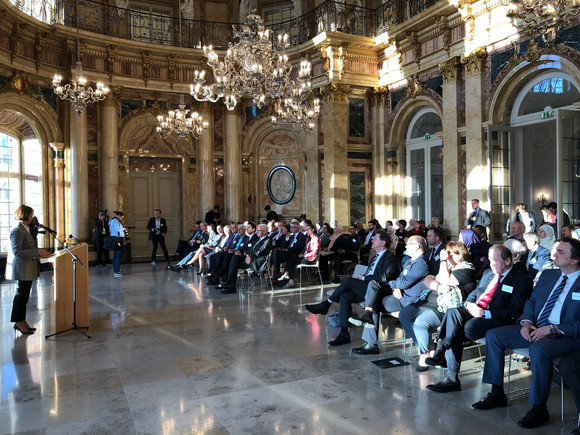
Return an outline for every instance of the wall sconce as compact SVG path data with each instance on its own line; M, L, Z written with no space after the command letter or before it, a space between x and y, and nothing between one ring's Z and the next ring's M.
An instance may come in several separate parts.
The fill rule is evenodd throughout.
M545 201L546 203L549 199L549 195L542 192L540 192L539 194L538 192L537 198L538 202L541 202L543 206L544 204L545 206Z

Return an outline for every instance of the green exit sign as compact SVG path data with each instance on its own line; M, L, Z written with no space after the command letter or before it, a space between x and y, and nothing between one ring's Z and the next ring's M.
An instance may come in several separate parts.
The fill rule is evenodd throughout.
M431 137L432 136L428 133L427 132L424 136L424 140L429 140Z
M548 110L550 111L545 111L541 113L541 119L546 119L553 118L554 116L554 111L552 110Z

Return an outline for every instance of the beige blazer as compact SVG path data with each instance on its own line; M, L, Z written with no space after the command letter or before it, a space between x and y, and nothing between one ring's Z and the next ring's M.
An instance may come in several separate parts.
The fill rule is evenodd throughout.
M40 270L39 254L37 244L23 223L19 223L10 233L11 249L8 255L5 276L6 280L17 280L32 281L38 278Z

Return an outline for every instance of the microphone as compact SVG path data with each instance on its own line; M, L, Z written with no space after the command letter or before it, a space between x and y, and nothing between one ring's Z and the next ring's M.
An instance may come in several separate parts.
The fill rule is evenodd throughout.
M38 226L39 228L43 228L44 229L50 233L54 235L58 234L53 230L51 228L39 223Z
M81 242L75 237L71 234L69 235L69 239L72 239L70 240L74 239L77 243L81 244Z

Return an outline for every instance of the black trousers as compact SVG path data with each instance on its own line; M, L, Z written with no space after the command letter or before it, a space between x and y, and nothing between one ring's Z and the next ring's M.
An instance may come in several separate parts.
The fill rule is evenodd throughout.
M96 240L97 257L96 264L106 264L110 261L109 258L109 251L105 249L104 249L103 245L104 235L99 235L97 242Z
M12 309L11 316L11 322L21 322L26 320L26 306L29 299L31 289L33 281L29 281L19 280L17 284L16 291L16 295L14 296Z
M157 253L158 245L161 246L166 262L169 262L169 257L167 249L165 243L165 239L166 238L161 235L153 235L152 241L153 243L152 257L152 261L156 261L156 257Z
M566 384L572 392L578 413L580 410L580 350L561 359L560 366L560 370Z

